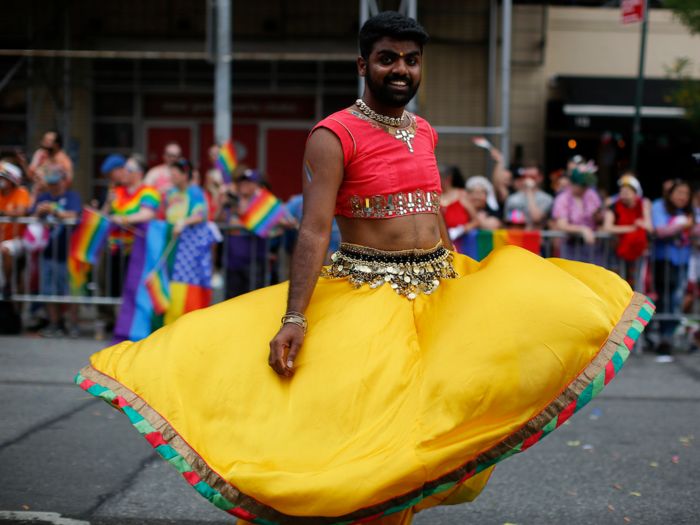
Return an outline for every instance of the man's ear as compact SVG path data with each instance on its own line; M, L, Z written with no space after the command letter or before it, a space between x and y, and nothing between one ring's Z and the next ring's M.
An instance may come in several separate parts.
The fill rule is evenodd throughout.
M365 77L366 75L367 62L365 60L362 56L358 56L357 61L357 65L359 74L361 77Z

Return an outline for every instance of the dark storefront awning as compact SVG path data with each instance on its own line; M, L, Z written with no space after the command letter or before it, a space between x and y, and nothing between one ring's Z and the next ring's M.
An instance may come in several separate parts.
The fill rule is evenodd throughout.
M556 84L563 94L563 103L562 110L564 115L571 116L600 117L633 117L635 113L636 86L638 82L633 78L577 77L561 76L556 78ZM646 118L684 118L686 113L684 108L674 107L666 100L678 86L678 81L663 79L647 79L644 83L643 105L641 111L642 116Z

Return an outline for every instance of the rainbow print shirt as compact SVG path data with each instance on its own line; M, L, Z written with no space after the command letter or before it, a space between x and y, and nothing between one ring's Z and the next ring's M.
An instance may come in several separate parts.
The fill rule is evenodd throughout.
M155 188L148 186L142 186L131 195L125 186L120 186L115 189L115 198L112 202L112 214L127 216L137 212L143 207L157 210L160 205L160 194ZM131 247L133 243L133 233L121 228L116 228L111 231L109 238L109 246L112 252L116 251L118 246L124 246L124 250L126 254L130 253Z
M191 184L185 191L181 191L176 187L172 188L168 193L165 199L165 215L167 222L174 224L179 220L194 216L198 216L204 218L206 215L206 203L203 190L198 186Z

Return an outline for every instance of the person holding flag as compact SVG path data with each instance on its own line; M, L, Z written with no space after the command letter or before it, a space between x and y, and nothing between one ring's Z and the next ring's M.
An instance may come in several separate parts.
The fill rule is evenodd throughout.
M267 234L273 226L289 227L293 224L284 217L285 213L283 206L262 184L262 178L258 170L248 169L239 175L236 181L237 189L236 199L225 211L224 218L229 224L241 226L249 230L249 234L242 235L235 230L228 238L226 258L227 271L226 290L227 300L244 294L252 290L264 287ZM250 267L253 263L256 267L255 282L251 284ZM264 212L262 216L255 213L256 210Z
M120 185L110 191L101 211L110 214L110 220L119 227L112 230L108 240L111 257L111 264L110 287L107 291L109 296L116 296L120 294L122 289L131 251L134 235L132 226L154 220L161 201L160 193L154 188L143 184L146 163L142 156L133 153L125 164Z
M43 176L49 191L39 194L30 214L34 216L46 219L49 224L53 223L48 244L43 252L43 259L40 264L41 274L40 289L41 295L58 296L67 295L69 291L67 276L67 230L65 226L56 222L70 218L75 218L80 214L82 207L80 196L73 190L68 189L68 180L66 171L59 166L55 165ZM66 331L61 325L61 304L47 302L45 306L49 317L49 324L38 333L44 337L58 337L67 334L72 337L77 337L79 333L78 324L78 304L68 306L71 319L71 324Z
M206 221L206 204L204 192L199 186L191 183L192 175L192 169L187 159L180 158L170 167L173 186L166 195L164 203L166 221L173 225L172 235L176 236L180 235L185 227L192 226Z

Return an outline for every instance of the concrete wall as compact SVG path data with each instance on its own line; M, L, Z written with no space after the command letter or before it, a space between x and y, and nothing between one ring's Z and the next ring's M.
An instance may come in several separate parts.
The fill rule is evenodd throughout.
M548 24L547 55L545 73L548 77L552 74L586 76L637 77L638 71L641 25L619 25L619 9L601 9L552 7L549 11ZM695 74L700 79L700 36L691 36L685 26L674 20L670 10L653 9L650 13L648 29L647 52L645 62L645 76L653 78L665 78L665 66L670 66L677 57L688 56L695 62Z

